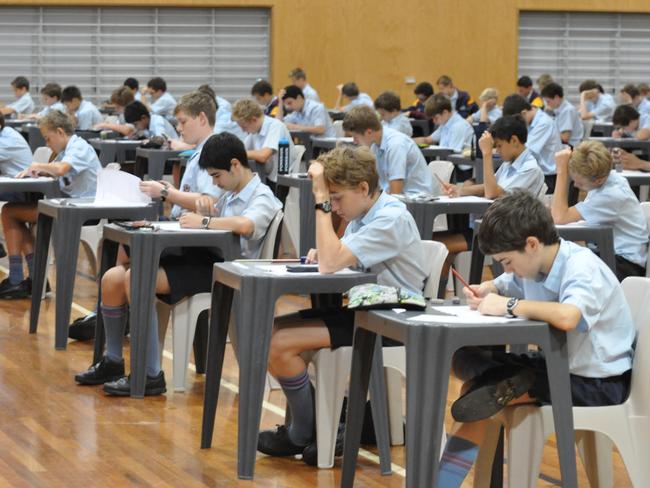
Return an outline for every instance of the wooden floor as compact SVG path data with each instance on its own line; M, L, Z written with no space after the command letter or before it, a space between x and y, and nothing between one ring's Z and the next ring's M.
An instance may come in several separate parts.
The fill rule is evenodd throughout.
M53 346L54 303L51 297L44 300L38 334L28 334L29 300L0 302L0 479L0 486L22 487L139 486L173 487L234 486L291 487L333 487L339 485L340 461L333 470L320 470L308 467L297 459L278 459L258 455L254 481L239 481L236 476L237 408L237 364L230 349L225 363L213 447L207 450L199 449L204 377L190 372L190 389L185 393L169 393L165 396L141 400L105 397L100 387L82 387L75 384L72 375L89 367L92 357L92 344L70 342L67 351L56 351ZM356 480L359 487L396 487L404 485L404 448L392 448L394 475L387 477L380 476L374 448L366 447L360 459ZM85 257L81 252L72 316L80 316L94 307L96 292ZM551 439L546 446L539 486L558 486L559 473L555 445ZM262 429L283 421L284 403L281 392L273 392L263 411ZM278 312L285 313L306 305L305 298L285 297L278 306ZM615 487L631 486L620 458L615 454ZM171 354L165 352L164 368L171 380ZM455 399L458 384L452 380L448 401ZM580 486L588 486L584 471L579 463ZM463 486L472 486L472 473ZM7 266L6 259L0 260L0 266ZM125 354L128 359L128 339Z

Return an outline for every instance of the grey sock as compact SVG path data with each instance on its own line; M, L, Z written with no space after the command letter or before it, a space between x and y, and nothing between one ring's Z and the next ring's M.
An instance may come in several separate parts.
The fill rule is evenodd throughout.
M295 444L301 446L305 446L309 444L313 441L314 431L314 413L313 394L307 370L306 368L303 372L296 376L287 378L277 378L286 396L288 405L291 410L291 423L288 430L290 440Z
M127 307L125 304L117 306L108 306L101 303L101 309L106 338L106 356L113 361L121 361L123 356L123 341L127 315Z

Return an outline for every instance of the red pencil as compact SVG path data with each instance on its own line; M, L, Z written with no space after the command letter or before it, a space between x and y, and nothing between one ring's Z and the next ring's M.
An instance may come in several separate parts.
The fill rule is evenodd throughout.
M479 298L479 297L476 293L458 272L452 267L451 266L451 270L455 277L459 279L459 280L464 286L465 287L469 289L474 296L474 297Z

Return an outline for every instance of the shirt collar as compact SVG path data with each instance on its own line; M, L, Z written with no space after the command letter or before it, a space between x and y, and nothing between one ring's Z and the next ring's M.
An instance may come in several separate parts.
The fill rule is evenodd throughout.
M513 161L511 163L511 167L515 168L516 169L520 169L523 164L524 160L528 158L531 154L528 148L525 148L523 152Z
M262 125L259 130L258 135L266 137L265 136L267 135L271 122L271 118L268 116L264 115L264 117Z
M537 108L536 113L533 119L530 124L530 128L534 127L539 121L543 116L543 113L541 109Z
M560 287L561 281L569 254L569 243L561 238L560 241L560 245L558 251L548 274L545 278L541 275L542 286L553 293L558 293Z
M389 203L390 197L387 193L381 192L377 200L368 211L359 221L362 226L372 222L377 212L384 207Z
M261 181L257 173L254 173L252 178L240 192L236 193L231 193L227 198L227 203L230 203L236 200L238 200L246 204L249 202L254 192L261 182Z

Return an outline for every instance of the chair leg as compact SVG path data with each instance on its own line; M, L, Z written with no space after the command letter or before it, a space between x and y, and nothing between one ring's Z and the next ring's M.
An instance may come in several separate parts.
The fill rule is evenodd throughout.
M156 310L158 322L159 346L159 351L161 358L161 365L162 363L162 357L164 348L164 344L170 316L171 312L171 307L167 304L161 301L157 300L156 303Z
M390 435L391 445L404 445L404 421L402 409L402 376L400 372L393 368L385 368L386 385L387 389Z
M576 441L577 447L588 477L591 488L613 488L613 442L604 434L592 431L576 431Z
M473 488L489 488L491 485L491 481L494 457L497 445L499 441L502 424L501 421L494 419L489 424L487 428L485 438L480 446L479 453L475 465Z
M174 391L185 391L186 370L188 365L189 357L189 350L192 343L190 339L190 328L193 334L195 328L192 324L191 303L191 298L174 305L172 325L174 359L173 364L173 383Z
M199 374L205 374L207 355L208 334L209 328L209 311L205 310L200 313L196 322L196 329L194 334L193 349L196 373Z
M519 406L512 408L508 413L508 440L507 444L508 476L508 480L517 480L518 486L532 488L537 487L537 479L539 474L545 440L543 415L538 407Z

